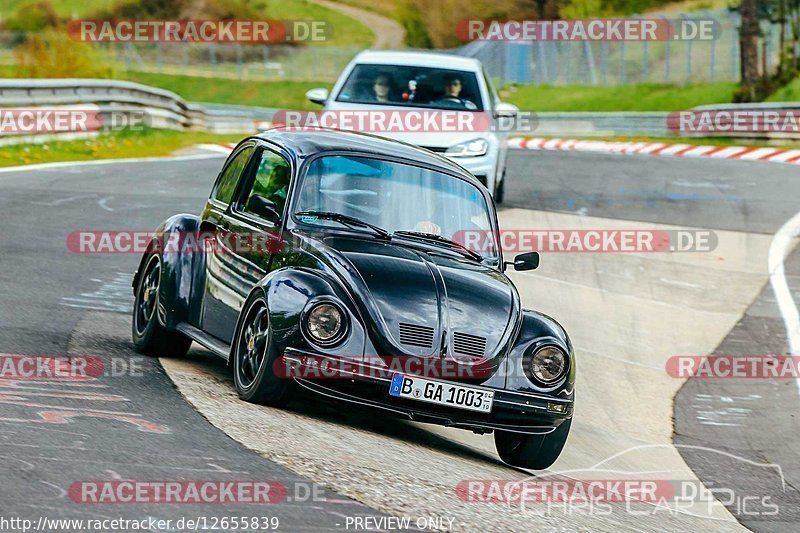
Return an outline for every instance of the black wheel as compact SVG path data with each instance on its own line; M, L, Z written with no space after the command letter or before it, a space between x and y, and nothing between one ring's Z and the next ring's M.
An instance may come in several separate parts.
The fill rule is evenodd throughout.
M178 332L165 329L159 322L157 310L157 306L161 275L161 262L159 256L153 255L148 260L136 287L132 321L132 337L135 350L140 353L180 357L188 353L192 340Z
M504 197L504 188L506 180L505 173L506 175L505 169L504 169L501 180L500 180L499 184L497 184L494 196L494 200L496 204L502 204Z
M276 374L274 365L279 355L272 341L272 335L267 304L262 294L249 299L244 308L239 327L236 333L233 354L233 368L235 385L240 398L245 401L274 406L284 406L290 399L292 390L290 379L283 379Z
M546 435L530 435L501 431L495 431L495 443L498 453L503 461L513 466L538 470L546 469L552 465L559 456L565 444L571 425L571 419L562 422L555 431Z

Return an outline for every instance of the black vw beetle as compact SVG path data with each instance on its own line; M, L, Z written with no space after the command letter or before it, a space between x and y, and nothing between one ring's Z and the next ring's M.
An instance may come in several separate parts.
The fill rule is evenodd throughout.
M575 368L573 349L565 330L554 320L538 312L521 309L519 293L503 272L508 264L521 271L537 268L538 254L519 254L511 264L503 262L496 215L489 192L470 174L452 161L423 149L369 135L331 131L297 131L274 129L242 141L227 159L201 215L180 214L161 223L134 277L133 342L140 353L184 355L193 340L229 361L237 390L243 400L281 406L302 389L344 401L381 409L413 420L467 429L479 433L494 432L499 457L511 465L536 469L548 468L559 456L569 433L573 412ZM467 248L458 236L469 231L481 233L484 246Z

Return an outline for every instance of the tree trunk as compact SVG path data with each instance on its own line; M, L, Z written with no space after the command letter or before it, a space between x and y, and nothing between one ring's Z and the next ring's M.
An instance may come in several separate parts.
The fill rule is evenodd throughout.
M758 97L758 86L760 79L758 40L760 32L758 17L756 6L756 0L742 0L740 10L741 17L740 34L741 94L742 99L746 101L755 101Z

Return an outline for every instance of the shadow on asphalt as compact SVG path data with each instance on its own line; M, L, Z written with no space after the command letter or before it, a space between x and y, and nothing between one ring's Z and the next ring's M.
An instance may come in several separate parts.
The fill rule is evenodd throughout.
M389 413L368 407L345 403L319 396L307 391L301 391L298 395L285 409L317 420L349 427L393 438L400 441L436 449L439 451L517 470L507 465L497 458L474 448L445 438L437 434L425 430L400 417L393 416ZM233 378L224 361L217 356L203 349L197 349L196 344L186 357L193 364L212 374L234 391ZM262 409L275 409L263 405Z

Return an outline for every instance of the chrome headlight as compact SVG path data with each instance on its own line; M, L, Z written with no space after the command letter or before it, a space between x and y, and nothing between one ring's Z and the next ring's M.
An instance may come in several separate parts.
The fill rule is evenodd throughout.
M551 385L562 379L566 372L567 368L567 354L560 348L554 345L545 345L535 350L532 357L528 358L526 372L529 376L534 378L534 381L546 385Z
M446 150L445 155L452 157L473 157L485 155L487 153L489 144L485 139L475 139L470 141L465 142L452 146Z
M338 306L329 302L321 302L313 306L306 315L305 320L305 329L311 340L323 346L333 344L340 340L345 334L345 319L344 314Z

